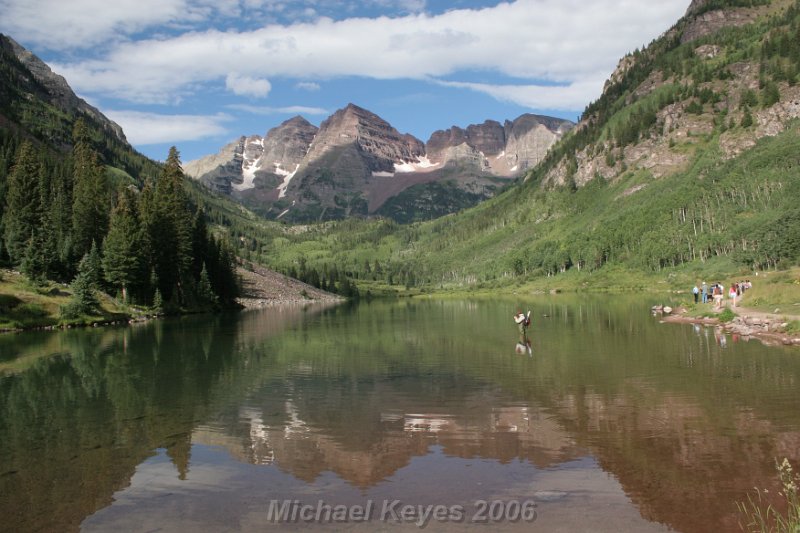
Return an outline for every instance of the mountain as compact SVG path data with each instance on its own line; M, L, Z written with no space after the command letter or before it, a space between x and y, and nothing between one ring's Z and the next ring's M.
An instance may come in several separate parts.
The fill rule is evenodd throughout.
M263 138L257 135L240 137L237 141L223 147L219 153L185 163L184 169L188 176L197 177L200 181L216 191L230 195L236 191L240 192L255 188L257 184L264 188L275 188L295 171L306 155L318 129L303 118L297 116L270 130Z
M800 35L789 20L795 15L794 3L780 0L694 0L683 19L646 49L626 56L606 84L603 95L588 107L576 129L576 134L550 157L539 176L545 183L556 185L570 184L581 186L598 177L613 181L632 172L646 173L656 179L689 170L695 150L685 148L706 144L700 140L710 140L722 161L734 158L755 145L759 139L779 134L800 116L800 91L796 58L800 44ZM734 35L751 45L751 50L742 50L743 42L733 41Z
M17 135L34 140L42 146L61 154L72 147L73 126L78 119L82 119L90 132L94 147L105 160L121 171L120 179L132 180L132 176L155 175L159 167L130 146L120 126L106 117L98 110L76 95L63 77L55 73L37 57L8 36L0 34L0 118L0 134L5 135Z
M118 293L120 301L173 311L234 306L238 290L234 258L223 227L236 224L224 203L183 175L177 150L172 148L163 165L150 160L132 149L120 127L77 96L62 77L54 73L46 64L10 38L0 34L0 238L0 266L22 271L32 293L44 289L50 280L69 285L72 297L60 308L22 289L22 298L32 298L35 304L5 293L1 321L14 327L119 320L130 313L98 292ZM243 225L236 230L241 243L252 235L254 225ZM213 234L207 227L208 221L218 221ZM238 218L246 214L238 205Z
M426 153L432 163L445 165L462 151L472 154L478 166L494 175L506 177L514 177L522 174L540 162L550 147L574 126L573 122L530 114L525 114L512 121L506 121L503 125L490 119L479 125L470 125L464 130L455 126L447 130L440 130L433 133L426 144Z
M391 220L350 218L315 226L311 232L257 220L247 209L198 185L192 195L211 206L210 222L234 236L238 254L286 272L293 269L316 274L318 283L340 276L390 287L532 287L606 287L618 281L627 287L649 281L695 283L698 276L717 280L797 264L800 259L800 150L800 2L796 0L709 0L692 4L684 17L651 44L622 58L598 99L587 106L579 123L550 148L541 161L497 195L472 208L419 224L401 225ZM242 156L232 171L245 167L254 173L252 179L220 177L220 183L254 186L231 194L245 202L259 200L258 194L275 199L262 210L283 221L344 217L351 214L388 214L400 221L437 216L456 201L471 202L480 192L463 187L476 176L487 179L479 164L502 153L499 142L521 137L517 130L489 122L487 127L444 130L419 154L419 144L392 130L370 113L350 105L322 125L328 132L309 130L309 140L293 150L257 165L259 147L274 146L260 138L244 139L229 150ZM408 188L408 176L422 180ZM266 168L273 176L258 177Z
M71 115L83 115L100 125L101 129L114 137L124 145L130 147L120 126L109 119L74 93L63 77L55 73L40 59L8 36L0 34L0 53L3 59L3 64L7 66L9 75L1 78L0 93L2 97L2 111L9 119L21 116L24 110L8 104L16 100L18 95L25 94L37 97L54 107Z
M325 119L318 129L300 117L295 117L272 129L264 136L242 137L216 154L185 164L186 173L217 191L236 197L247 206L271 218L293 221L339 219L354 216L383 215L403 222L440 216L474 204L492 196L506 183L540 161L548 149L573 126L569 121L527 114L503 125L491 120L462 129L456 126L435 132L425 144L409 134L402 134L377 115L352 103Z
M301 254L311 267L345 263L357 278L410 287L497 287L537 282L537 287L604 287L618 282L627 287L644 279L630 273L645 273L695 284L695 277L752 276L752 272L791 266L800 262L800 149L800 3L796 0L694 0L684 16L645 48L622 57L599 98L587 106L578 124L549 149L544 158L513 186L473 208L429 222L406 227L383 221L347 222L332 224L264 247L274 252L266 261L281 269ZM435 154L477 143L470 130L453 129L435 134L425 149L431 163L440 161ZM495 123L480 136L480 149L494 155L499 149L500 129Z
M655 272L675 268L724 271L750 271L794 264L800 259L800 209L795 201L800 193L800 122L800 2L777 0L710 0L693 2L682 19L644 49L623 57L599 99L587 106L578 125L548 152L544 160L526 175L523 185L450 220L435 221L418 233L412 254L399 250L400 264L413 262L433 283L492 284L504 279L520 280L546 276L556 285L561 274L586 275L586 283L604 283L596 274L622 268ZM431 250L438 250L437 260L425 260Z

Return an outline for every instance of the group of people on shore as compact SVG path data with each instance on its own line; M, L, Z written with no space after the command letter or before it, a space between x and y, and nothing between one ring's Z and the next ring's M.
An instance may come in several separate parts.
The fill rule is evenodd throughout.
M725 287L720 283L715 283L709 286L704 280L699 288L696 284L692 290L695 304L701 301L705 304L713 301L715 310L722 310L725 291ZM732 283L728 290L728 296L732 303L732 307L737 306L737 300L744 292L752 287L750 279L745 280Z

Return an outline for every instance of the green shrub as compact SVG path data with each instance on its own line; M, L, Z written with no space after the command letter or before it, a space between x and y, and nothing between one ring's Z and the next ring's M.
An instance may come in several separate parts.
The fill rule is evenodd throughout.
M737 315L729 308L727 308L723 310L723 311L719 313L718 318L721 322L729 322L733 320Z

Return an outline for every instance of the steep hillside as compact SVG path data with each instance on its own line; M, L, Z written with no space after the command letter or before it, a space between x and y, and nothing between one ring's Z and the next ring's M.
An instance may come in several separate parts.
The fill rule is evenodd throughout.
M77 323L119 318L100 293L116 295L116 306L150 306L168 312L234 306L238 289L229 235L235 231L243 242L260 228L241 206L232 207L183 175L177 150L171 149L164 164L155 163L138 153L128 144L120 127L75 95L64 79L50 70L43 62L9 38L0 35L0 90L3 96L0 111L0 265L24 273L28 285L17 291L0 310L0 316L14 315L16 306L36 306L36 312L18 323L26 327L28 318L40 324L58 320ZM60 310L54 304L45 309L37 303L50 282L70 283L70 290L58 295L69 298ZM208 230L208 220L220 223Z
M548 184L580 186L597 177L612 181L631 171L644 171L656 179L688 169L699 138L705 140L714 135L723 159L731 159L754 145L759 138L780 134L791 120L800 117L800 89L797 85L800 44L796 21L796 4L782 0L732 0L726 1L694 1L684 18L646 49L624 57L607 83L603 95L587 108L573 135L549 156L532 177Z
M653 272L680 267L726 271L772 268L796 262L800 253L800 174L800 151L798 66L800 62L800 3L787 1L711 0L692 3L685 17L645 49L625 57L610 78L601 97L588 106L579 125L549 152L543 162L527 175L525 183L463 213L403 229L382 222L353 228L352 223L322 227L290 238L272 260L279 265L289 265L303 257L320 265L339 263L359 277L409 285L472 286L517 283L540 277L550 277L554 287L565 272L599 273L616 268Z
M90 202L102 216L92 222L101 256L103 240L115 218L117 195L121 190L136 191L138 205L147 180L163 176L163 166L136 152L127 142L121 129L75 95L64 79L9 38L0 35L0 195L0 267L12 267L25 273L0 274L0 279L4 284L0 301L0 328L32 327L55 324L61 319L59 305L68 305L72 293L63 286L75 278L83 250L78 249L75 238L76 184L78 178L74 132L77 122L82 122L87 150L97 157L103 183ZM215 261L208 253L225 251L230 260L230 248L235 245L237 255L248 257L252 250L260 249L256 243L268 241L285 231L279 224L266 222L239 204L188 179L181 180L193 218L197 207L203 212L211 234L206 241L212 249L193 249L195 267L213 269ZM27 250L21 262L9 245L9 194L14 167L19 163L22 147L28 145L39 175L29 176L37 211L34 215L36 229L31 250L39 252L28 260ZM100 306L84 317L89 322L120 319L138 313L105 295L99 301ZM151 304L153 299L151 280L152 270L143 284L140 279L129 287L129 303ZM123 238L124 253L120 259L135 265L146 247L141 241L127 242ZM223 305L232 303L235 290L222 288L214 277L220 273L209 272L210 280ZM202 219L194 217L193 240L205 233ZM44 277L59 282L53 297ZM101 279L103 289L114 295L115 287ZM198 308L204 304L187 299L181 305ZM160 248L169 248L168 243L159 241ZM15 285L14 280L26 280Z
M2 219L7 177L12 165L17 148L25 140L33 142L37 149L47 154L48 165L55 165L67 173L71 172L70 152L74 145L73 132L75 124L80 118L85 123L92 149L98 153L106 169L106 176L112 184L142 186L146 178L159 176L163 165L144 156L131 147L120 127L108 119L97 110L75 95L64 78L54 72L44 63L9 37L0 34L0 147L0 219ZM230 232L235 238L252 242L264 232L269 235L281 233L279 225L266 223L242 206L187 179L185 186L193 203L203 206L216 231Z
M609 263L653 270L717 258L755 269L771 268L783 261L795 261L800 253L797 195L800 191L798 119L800 115L800 89L797 85L800 60L800 3L774 2L694 2L686 17L646 49L623 58L600 99L588 106L578 127L527 178L526 185L457 219L440 221L429 228L431 248L447 243L449 261L427 261L433 283L538 275L551 276L572 269L598 269ZM708 19L723 22L703 30Z
M63 77L55 73L44 63L9 37L0 33L0 134L5 138L12 136L33 140L43 147L61 154L72 146L72 133L74 124L79 117L86 123L94 147L108 164L120 169L129 176L157 175L158 168L156 164L134 150L127 141L121 128L83 100L76 96Z

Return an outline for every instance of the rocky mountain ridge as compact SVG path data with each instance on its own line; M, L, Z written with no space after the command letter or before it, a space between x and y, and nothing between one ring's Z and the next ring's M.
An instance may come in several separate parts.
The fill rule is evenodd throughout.
M597 177L610 181L639 172L656 179L686 170L693 157L693 146L702 145L709 140L718 144L723 160L735 157L754 145L763 137L777 135L800 116L800 89L786 59L773 59L771 67L784 75L771 80L765 74L767 62L752 58L732 59L740 54L736 40L721 41L714 37L724 30L746 27L758 20L779 16L792 2L757 0L749 3L732 1L723 6L715 0L693 0L684 17L646 50L625 56L605 85L603 95L598 101L607 106L615 98L622 98L626 107L637 110L629 115L629 124L605 124L605 111L595 102L576 127L576 132L583 131L591 142L585 142L569 155L565 152L552 160L540 178L545 185L581 187ZM629 127L637 130L634 138L620 133ZM665 60L669 55L682 57L683 64L676 68L677 59ZM632 123L647 116L647 126ZM630 192L635 192L648 185L644 182ZM773 91L774 97L766 97L767 90Z
M404 203L414 204L411 215L395 201L392 210L404 211L395 218L406 220L434 209L441 213L442 195L434 199L425 185L446 181L448 186L457 190L461 200L443 212L450 212L493 195L503 180L519 176L542 159L549 148L573 126L570 121L528 114L502 124L491 120L463 129L457 126L434 132L426 144L408 134L402 134L377 115L354 104L349 104L324 120L318 129L300 116L295 117L270 130L265 137L244 135L215 154L184 164L186 173L218 191L236 197L248 206L268 216L300 221L379 214L386 201L404 193Z
M63 76L57 74L42 60L8 36L0 34L0 45L10 51L33 76L35 80L43 87L52 105L69 112L75 112L87 115L97 122L120 141L127 145L127 141L121 127L109 119L98 110L76 95Z

